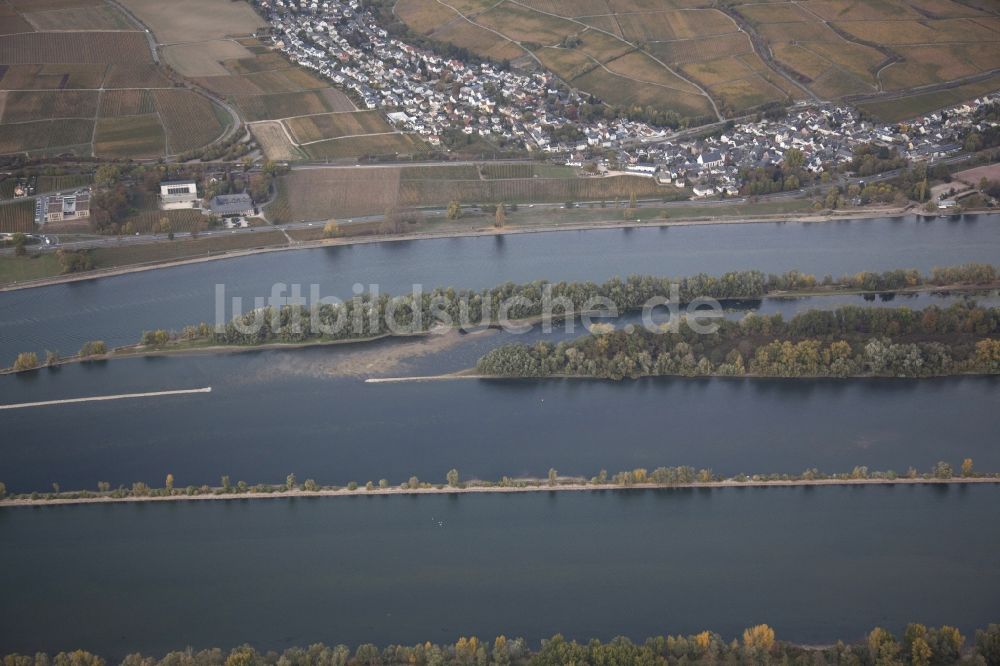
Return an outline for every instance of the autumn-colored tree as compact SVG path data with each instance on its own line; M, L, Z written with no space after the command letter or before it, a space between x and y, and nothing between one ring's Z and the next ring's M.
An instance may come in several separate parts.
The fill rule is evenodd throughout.
M505 225L506 216L504 204L502 203L497 206L495 216L495 228L502 229Z
M39 361L36 352L23 352L18 354L13 365L13 370L16 372L22 372L35 369L39 366Z
M876 666L899 666L900 662L899 657L900 647L895 637L888 631L880 627L876 627L869 634L867 639L870 658L872 663Z
M767 664L770 660L770 653L774 645L775 637L775 633L773 629L765 624L760 624L746 629L743 633L743 647L745 655L751 663L758 664Z
M550 468L548 472L548 482L550 486L556 485L557 479L557 472L554 468Z
M971 477L974 471L973 460L970 458L965 458L962 463L961 468L961 472L963 477Z
M172 473L167 473L165 481L165 487L167 491L172 491L174 488L174 477Z
M447 218L453 220L459 219L461 216L461 206L460 202L456 200L453 200L449 202L447 209Z
M333 238L339 236L340 232L339 225L336 220L330 220L324 225L323 234L323 238Z

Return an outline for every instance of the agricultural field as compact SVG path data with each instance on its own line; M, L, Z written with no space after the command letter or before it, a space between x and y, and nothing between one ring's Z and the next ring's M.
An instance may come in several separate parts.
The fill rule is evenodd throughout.
M454 199L466 204L586 201L625 201L634 193L639 197L669 197L677 191L672 188L658 185L652 178L636 176L588 177L566 176L563 170L547 172L552 176L543 176L545 166L539 165L541 172L534 172L535 165L525 164L480 165L479 171L499 176L507 173L533 176L508 178L480 178L475 167L450 166L438 167L388 167L364 169L318 169L295 171L281 179L279 189L282 194L275 203L277 210L267 209L269 217L283 221L322 220L332 218L345 218L382 213L389 208L409 208L446 205Z
M235 95L231 99L245 119L249 122L265 120L278 120L303 115L355 110L349 99L341 93L331 88L326 90L259 95Z
M1000 67L1000 38L995 13L947 0L807 0L794 3L775 2L735 4L730 8L767 42L778 63L797 80L821 98L827 99L899 91L968 77Z
M315 160L332 160L353 159L369 156L387 156L406 155L411 156L424 152L427 148L426 144L415 135L400 133L366 135L319 141L302 146L309 157Z
M32 232L35 228L34 220L35 210L35 199L26 199L0 205L0 233Z
M247 3L228 0L171 0L167 3L160 0L122 0L122 4L126 7L151 29L160 44L201 42L251 34L265 24Z
M290 139L286 130L280 121L261 121L249 126L253 137L260 146L266 157L273 161L288 161L305 159L305 154L295 146Z
M48 120L10 124L0 124L0 154L20 153L45 154L59 154L65 152L73 152L80 153L89 148L94 128L94 119L63 119L61 120Z
M38 178L37 191L40 193L52 192L75 189L87 186L93 183L93 176L90 174L68 174L64 175L48 176L43 175Z
M37 31L93 31L116 30L134 30L138 27L130 21L124 14L103 4L88 6L73 6L60 9L52 9L41 11L23 12L22 17Z
M923 115L985 94L1000 89L1000 73L982 81L966 84L943 90L900 97L892 99L864 101L857 104L858 108L884 122L898 122Z
M822 100L871 95L955 80L1000 68L1000 23L993 3L957 2L953 0L817 0L758 2L754 0L729 0L721 4L705 0L534 0L490 2L471 0L446 5L434 0L398 0L395 13L416 32L495 58L497 40L505 40L504 47L528 50L540 63L571 86L621 106L650 105L691 117L715 115L705 94L709 95L723 116L738 115L769 103L808 99L807 90ZM756 50L751 36L768 46L763 58Z
M120 10L104 0L9 0L0 7L0 28L13 26L20 19L18 34L0 34L0 154L24 152L35 155L73 154L87 156L154 159L199 148L221 137L230 120L218 105L201 95L177 85L163 68L154 63L146 33ZM253 57L253 53L237 43L239 54Z
M158 116L154 114L146 114L121 117L103 118L98 121L94 136L94 152L98 157L147 159L163 157L166 153L166 136Z
M154 99L151 91L142 89L122 89L103 91L100 98L100 109L99 114L102 118L139 115L155 113Z
M159 118L166 133L168 151L173 154L182 153L208 144L219 138L224 132L229 121L228 116L216 105L204 97L192 91L184 89L156 90L152 92Z
M380 112L374 111L358 111L360 112L334 113L294 117L283 121L297 144L306 144L322 140L361 135L390 133L394 130L385 120Z
M81 118L92 119L97 113L98 91L77 91L12 91L0 93L4 99L0 123L14 123L65 118Z

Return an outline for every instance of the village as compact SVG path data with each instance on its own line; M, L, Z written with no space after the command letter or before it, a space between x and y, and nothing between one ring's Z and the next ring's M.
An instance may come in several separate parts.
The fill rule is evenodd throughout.
M591 173L623 171L643 174L691 191L694 197L747 194L746 171L781 164L788 149L800 150L805 170L817 176L851 161L856 148L869 144L886 148L905 160L933 162L962 151L961 137L972 128L976 109L1000 99L998 92L903 124L886 125L862 119L857 111L846 105L798 103L785 114L765 114L718 124L718 132L675 131L625 119L585 121L575 111L587 101L547 72L517 72L503 65L487 63L473 65L404 43L378 25L376 12L356 0L342 2L310 0L256 0L257 9L270 21L273 44L301 65L322 74L363 101L369 109L380 109L398 129L418 133L432 146L442 147L449 132L479 135L500 145L513 146L576 166L590 165Z

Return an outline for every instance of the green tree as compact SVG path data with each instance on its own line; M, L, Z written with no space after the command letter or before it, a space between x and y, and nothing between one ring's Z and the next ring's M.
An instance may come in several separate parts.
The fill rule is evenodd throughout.
M548 472L548 482L550 486L555 486L557 481L557 472L554 468L550 468Z
M230 478L227 474L221 477L221 485L224 492L228 493L232 491L232 488Z
M6 487L4 483L0 481L0 500L4 499L6 496Z
M901 663L898 657L900 649L900 647L895 637L891 633L880 627L877 627L869 633L867 640L870 659L874 666L899 666Z
M784 153L784 166L787 168L788 172L793 172L801 168L804 163L804 156L801 150L795 148L791 148Z
M1000 624L991 624L984 630L976 630L976 651L985 661L988 666L1000 666Z
M934 465L932 472L933 476L938 479L949 479L953 477L953 470L950 464L944 461L940 461Z
M23 256L27 254L26 246L28 239L25 233L18 232L13 235L11 239L15 249L15 256Z
M289 473L286 478L286 490L291 491L296 489L296 477L294 473Z
M102 165L96 169L94 179L96 184L102 187L108 187L116 183L121 174L120 168L114 165L109 164L107 165Z
M408 488L412 490L419 488L420 483L418 477L412 475L408 480L407 484L406 484Z
M447 482L450 487L458 487L460 481L459 474L457 470L453 468L447 472L446 478Z

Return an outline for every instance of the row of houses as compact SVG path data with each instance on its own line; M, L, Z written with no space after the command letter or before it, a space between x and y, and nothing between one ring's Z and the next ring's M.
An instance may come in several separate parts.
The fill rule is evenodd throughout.
M851 161L857 148L867 144L882 146L911 161L936 161L961 151L961 139L968 131L985 129L983 121L974 121L978 109L984 105L1000 103L1000 93L994 93L951 108L920 117L906 123L889 125L863 120L853 108L841 105L814 105L793 107L785 118L733 124L721 133L703 138L684 140L669 140L622 149L617 156L625 170L657 177L661 182L693 187L694 196L733 195L739 193L744 183L743 175L747 170L782 165L788 151L794 149L802 156L802 170L817 175ZM584 161L585 155L576 155L571 162Z

